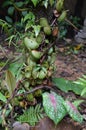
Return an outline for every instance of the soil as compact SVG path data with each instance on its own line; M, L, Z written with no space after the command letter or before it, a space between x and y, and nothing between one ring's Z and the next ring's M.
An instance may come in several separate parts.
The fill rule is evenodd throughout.
M64 52L60 53L57 54L56 61L55 63L57 67L56 68L56 77L62 77L69 80L75 80L82 76L82 75L86 75L86 52L79 51L78 54L72 54L74 53L67 55L65 55Z

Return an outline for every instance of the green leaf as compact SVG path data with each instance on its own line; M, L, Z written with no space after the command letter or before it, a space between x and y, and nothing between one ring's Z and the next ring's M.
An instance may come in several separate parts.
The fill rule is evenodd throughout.
M20 77L21 70L23 66L23 63L19 63L19 61L17 62L11 63L9 67L9 69L13 74L16 78L18 82L19 75Z
M3 122L2 115L2 111L4 110L0 110L0 124L4 123ZM10 113L11 111L10 110L6 110L5 117L7 117ZM1 130L2 130L2 129L1 128Z
M76 83L78 85L83 85L81 86L86 87L86 76L84 74L81 79L80 77L78 80L74 81L74 83Z
M82 78L80 78L77 80L73 82L78 86L82 86L82 89L80 95L86 97L86 76L84 75L82 75Z
M0 92L0 100L4 102L5 104L7 101L7 100L5 96Z
M77 109L79 105L83 102L85 101L83 100L75 100L73 103L75 107L76 105Z
M44 117L42 109L40 104L38 104L34 107L30 107L29 109L25 110L23 114L18 117L17 120L21 122L27 122L30 124L28 125L35 126L38 121Z
M5 18L8 23L12 23L13 22L11 18L7 16L5 16Z
M16 86L16 80L12 73L8 70L6 72L6 85L9 92L10 96L12 96L12 94Z
M48 6L48 0L44 0L43 3L43 4L45 7L46 9Z
M25 16L27 13L27 11L22 11L22 15Z
M39 35L41 27L40 25L35 26L37 25L33 26L33 27L35 34L36 37Z
M14 7L12 6L11 5L8 9L8 14L12 16L14 12Z
M54 4L54 0L49 0L50 5L52 6Z
M72 119L80 123L84 122L83 121L83 116L82 116L74 105L75 104L70 103L72 102L66 101L65 100L64 105L68 113Z
M34 21L35 19L35 15L31 12L30 12L27 14L26 15L24 18L24 22L26 22L28 20Z
M82 96L86 97L86 87L82 90L81 95Z
M49 93L45 92L42 96L43 96L43 106L46 113L49 118L53 120L55 124L57 124L63 119L66 114L67 113L65 108L63 104L64 101L62 97L53 92Z
M35 8L37 4L38 4L39 0L31 0L34 6Z
M18 7L22 7L24 4L24 2L20 2L22 1L18 2L15 2L16 6Z
M52 80L54 84L55 85L61 90L65 92L69 92L67 91L71 90L71 82L67 80L66 80L63 78L53 78Z
M56 87L57 87L61 90L65 92L72 91L76 94L79 94L80 95L82 90L83 90L84 87L82 85L78 85L73 82L74 81L67 80L63 78L52 78L52 81Z
M2 5L2 7L6 7L7 6L12 5L12 1L4 1Z

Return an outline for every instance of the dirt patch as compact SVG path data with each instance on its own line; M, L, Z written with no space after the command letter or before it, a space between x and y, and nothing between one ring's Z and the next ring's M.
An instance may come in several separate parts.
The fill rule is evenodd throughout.
M84 74L86 74L86 53L80 52L79 54L75 55L73 54L69 55L65 55L61 53L58 53L56 58L56 62L55 63L57 67L56 66L56 70L55 74L57 77L61 77L65 78L69 80L75 80L80 77Z

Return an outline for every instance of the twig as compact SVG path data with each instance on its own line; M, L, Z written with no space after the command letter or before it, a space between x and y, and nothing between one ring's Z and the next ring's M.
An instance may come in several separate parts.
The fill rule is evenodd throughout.
M54 43L50 44L50 47L49 45L43 54L40 60L40 63L41 65L46 57L46 53L47 54L49 49L54 45L56 44L56 42L52 42Z
M29 91L25 92L24 93L15 95L15 97L22 96L23 95L27 96L26 95L34 92L40 89L46 88L56 92L56 89L52 88L54 87L48 86L47 85L45 86L40 85L42 86L37 86L37 87Z
M71 25L76 31L80 31L79 30L71 21L66 18L65 21Z
M50 26L53 26L57 19L55 18L51 24Z

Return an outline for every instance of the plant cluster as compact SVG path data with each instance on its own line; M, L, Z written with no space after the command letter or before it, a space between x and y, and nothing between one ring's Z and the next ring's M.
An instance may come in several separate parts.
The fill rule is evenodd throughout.
M46 86L46 89L54 90L53 89L52 87L48 87L48 82L51 78L54 71L55 65L54 67L55 55L55 42L53 42L53 40L55 41L59 37L58 33L59 31L58 27L58 23L63 22L66 18L67 14L67 10L64 9L64 0L31 0L19 1L15 2L14 0L8 0L4 2L3 6L8 8L8 16L5 17L7 21L1 20L0 19L0 24L4 30L7 34L8 35L7 40L9 40L9 44L10 46L12 42L16 47L18 43L19 48L22 48L22 55L15 58L14 62L10 64L7 71L6 72L6 77L4 81L3 80L3 85L5 89L0 92L0 100L2 104L0 107L0 114L2 118L0 118L0 123L6 126L6 130L8 129L7 126L11 123L9 119L10 118L17 120L21 122L26 122L33 126L42 118L43 118L43 112L46 113L47 116L54 121L55 124L57 124L68 114L76 121L80 122L80 124L83 120L83 118L78 111L74 105L68 101L66 101L59 95L52 91L48 92L42 91ZM48 8L48 6L52 6L51 7L56 9L53 14L55 19L52 21L48 21L47 17L42 17L38 18L35 13L35 10L40 7L45 7L44 9ZM57 84L62 83L64 84L62 85L63 84L58 85L60 89L65 91L66 92L70 91L68 90L72 90L76 93L80 93L76 90L75 85L73 89L68 86L64 87L67 82L59 79L59 82L54 77L53 82ZM23 112L23 114L19 116L18 113L15 113L15 106L17 106L21 108ZM40 95L43 100L42 105L38 105L37 99ZM14 23L13 21L13 15L17 16ZM35 105L35 107L33 106L31 107L30 105ZM42 112L42 108L44 108L44 109ZM13 113L15 115L12 117ZM71 84L74 85L74 83ZM18 17L19 14L19 19Z
M42 106L38 104L34 107L33 106L28 109L27 106L23 105L22 104L23 114L19 115L15 114L14 118L22 123L22 122L26 122L33 126L36 125L36 124L39 120L45 116L45 114L51 119L53 120L56 125L68 114L73 120L78 122L81 123L83 122L84 117L80 114L78 110L78 105L79 107L80 103L84 102L84 100L77 100L70 102L70 99L64 100L62 96L61 96L55 92L52 92L57 90L54 90L52 91L48 92L43 92L42 95L43 100L42 105ZM6 123L6 119L12 114L12 108L14 104L18 103L18 99L18 98L15 97L20 97L25 95L25 96L29 94L27 93L31 93L35 91L22 92L19 94L18 95L19 90L17 90L17 94L15 90L17 89L16 86L13 86L17 83L15 83L15 79L10 71L7 71L6 79L7 81L7 87L9 91L10 95L10 99L7 99L5 95L1 93L0 94L0 99L4 105L4 103L6 104L3 110L1 107L0 113L2 118L0 118L0 122L3 123L5 123L4 126ZM82 89L85 91L83 88L84 87L86 87L85 83L83 86L82 80L85 81L85 80L81 78L81 79L78 83L82 85L78 86L77 84L70 81L63 79L56 78L54 79L53 77L53 83L57 86L58 84L58 86L62 91L67 92L71 90L75 93L79 95L81 94L81 89ZM48 87L48 89L51 89L51 87ZM14 85L12 84L13 82L14 84ZM23 102L19 102L20 103L22 103ZM41 88L36 88L39 89ZM26 107L27 109L24 108ZM34 90L36 90L35 88Z

